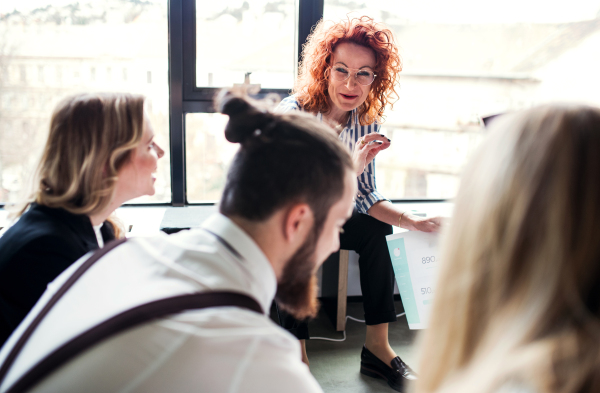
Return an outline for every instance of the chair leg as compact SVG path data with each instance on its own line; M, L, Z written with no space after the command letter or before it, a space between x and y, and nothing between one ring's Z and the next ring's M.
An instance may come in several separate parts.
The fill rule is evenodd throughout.
M346 323L347 301L348 270L349 256L349 250L340 250L339 263L338 291L337 298L337 316L336 331L344 331Z

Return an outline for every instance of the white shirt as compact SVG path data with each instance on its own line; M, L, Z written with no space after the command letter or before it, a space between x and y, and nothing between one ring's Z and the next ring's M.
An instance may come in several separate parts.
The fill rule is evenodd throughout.
M99 248L103 248L104 247L104 243L103 238L101 233L101 229L103 225L103 223L100 224L93 227L96 237L99 247Z
M236 307L219 307L186 312L132 329L105 341L65 365L32 390L38 392L278 392L323 392L301 359L300 342L264 315ZM80 278L47 315L21 352L0 389L4 391L26 371L51 351L69 339L108 318L134 306L162 298L207 290L230 290L245 293L255 299L267 313L276 291L276 278L269 261L250 237L226 217L216 213L202 225L229 243L244 259L239 259L213 235L202 229L182 232L169 236L163 234L148 238L135 238L120 246L98 262ZM27 326L52 295L83 261L88 258L88 254L75 263L52 283L36 305L0 351L0 361L4 360L9 350Z

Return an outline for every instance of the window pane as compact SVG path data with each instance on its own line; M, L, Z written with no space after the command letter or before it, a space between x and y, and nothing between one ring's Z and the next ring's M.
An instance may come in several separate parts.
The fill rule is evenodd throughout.
M168 40L167 1L133 2L82 2L70 4L66 2L3 0L0 6L0 116L0 203L17 202L28 192L29 182L47 137L50 117L55 105L65 96L81 92L108 91L139 93L147 96L147 110L156 134L155 140L167 152L159 162L155 196L140 198L134 202L169 202L171 197L170 182L168 88Z
M186 115L186 174L187 198L188 202L218 202L225 184L226 175L233 157L240 146L229 142L224 137L224 130L229 117L225 115L208 113L193 113Z
M512 0L494 3L471 0L444 1L372 0L368 2L326 1L324 12L325 20L340 20L351 11L353 16L367 15L387 24L394 33L403 61L403 70L400 75L399 99L393 110L387 109L383 131L392 141L392 147L377 156L377 187L387 198L449 198L455 195L462 166L485 134L479 124L479 117L525 108L551 101L578 101L600 104L600 96L590 84L598 84L600 36L599 4L583 0L574 0L566 7L548 7L546 2L538 0Z
M295 32L297 28L295 20L296 10L295 0L281 0L274 2L268 0L248 1L241 0L203 1L196 0L197 49L196 74L198 87L224 87L244 82L246 74L250 73L249 78L250 83L259 85L263 88L280 88L289 89L293 86L295 62L294 57L296 43Z

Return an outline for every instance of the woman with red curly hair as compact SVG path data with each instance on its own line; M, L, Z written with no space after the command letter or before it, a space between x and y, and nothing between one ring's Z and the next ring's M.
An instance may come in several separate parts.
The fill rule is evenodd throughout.
M365 343L361 356L361 374L385 379L394 390L402 391L405 381L416 379L415 373L395 354L388 341L388 323L396 320L393 296L395 278L385 239L386 235L392 234L392 224L411 230L438 231L440 224L439 218L421 218L399 209L377 191L375 179L375 156L390 146L391 140L380 132L385 107L398 97L395 89L402 66L400 56L391 31L371 18L364 16L359 18L349 18L335 23L322 21L317 24L303 48L303 58L293 94L282 101L278 108L281 112L300 110L312 113L335 128L344 144L352 151L357 175L358 187L355 212L344 226L340 239L341 248L355 250L359 255L360 276L367 330ZM287 315L282 323L302 341L304 359L307 364L304 340L309 338L306 324L292 320Z

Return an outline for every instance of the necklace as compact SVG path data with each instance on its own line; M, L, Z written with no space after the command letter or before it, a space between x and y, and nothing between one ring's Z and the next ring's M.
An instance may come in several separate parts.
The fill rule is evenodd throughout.
M348 122L348 120L351 112L347 112L339 119L333 120L327 116L323 116L323 118L327 124L333 128L339 136Z

